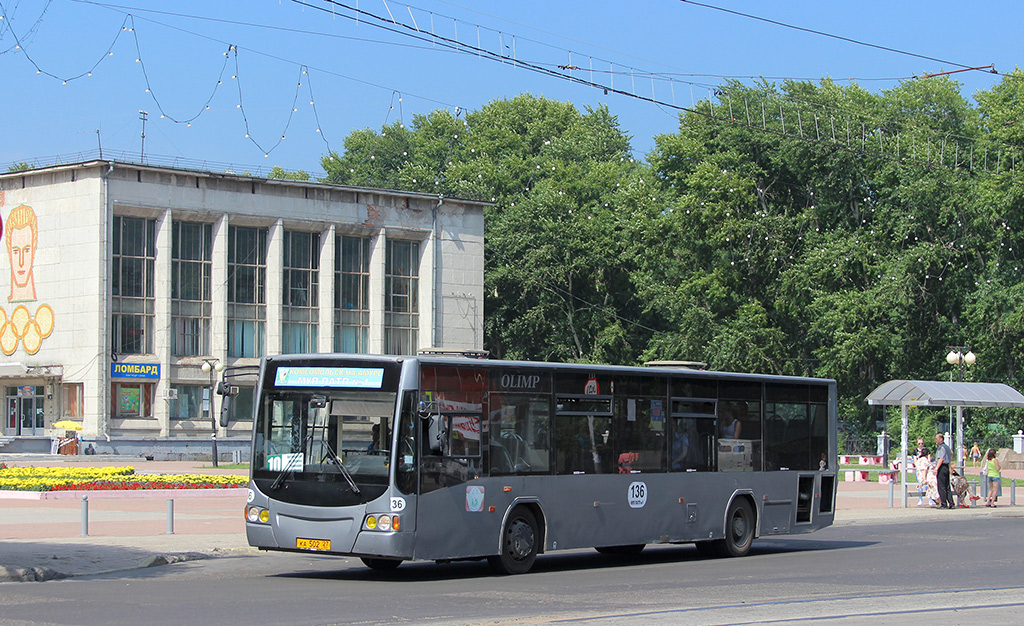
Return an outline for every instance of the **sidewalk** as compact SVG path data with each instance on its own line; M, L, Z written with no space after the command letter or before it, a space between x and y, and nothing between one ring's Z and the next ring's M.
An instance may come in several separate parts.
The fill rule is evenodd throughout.
M255 552L246 542L244 516L246 488L209 490L166 490L26 493L22 492L0 492L0 582L45 580L134 569L175 562ZM0 460L11 466L133 466L137 473L190 474L248 474L246 469L212 468L207 461L149 461L136 457L23 455L5 455ZM82 536L82 494L88 497L88 536ZM173 534L168 534L168 499L173 500Z
M194 490L115 492L65 492L59 497L29 499L21 492L0 493L0 582L38 581L135 569L181 561L257 553L247 545L243 512L246 501L246 489ZM1024 507L1009 507L1010 492L1006 486L998 508L980 506L952 511L915 506L917 498L909 499L910 508L901 509L900 485L893 486L894 508L888 508L888 485L860 482L839 482L836 505L836 525L912 522L955 518L961 520L1000 516L1024 517ZM134 458L118 461L102 457L55 457L40 455L36 458L17 460L15 466L81 463L98 466L133 465L138 473L247 473L243 470L213 468L202 462L147 461ZM88 496L88 536L81 536L82 493ZM167 499L173 499L173 534L167 534ZM1019 471L1021 492L1019 496L1024 499L1024 471Z

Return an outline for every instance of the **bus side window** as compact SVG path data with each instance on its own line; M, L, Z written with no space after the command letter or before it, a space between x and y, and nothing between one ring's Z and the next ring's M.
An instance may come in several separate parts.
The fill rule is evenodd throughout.
M488 462L488 470L491 475L546 473L550 471L550 445L549 438L550 406L547 397L522 394L496 394L491 394Z
M569 474L618 473L617 465L611 459L610 439L611 419L607 417L568 415L555 415L555 446L557 458L556 471L560 474Z

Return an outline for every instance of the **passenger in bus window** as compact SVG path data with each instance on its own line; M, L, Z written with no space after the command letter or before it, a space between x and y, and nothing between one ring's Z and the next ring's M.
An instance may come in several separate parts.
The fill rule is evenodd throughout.
M380 424L373 424L371 431L371 440L367 450L371 452L375 451L380 449L379 441L380 429Z
M723 417L721 431L721 438L726 439L737 439L740 437L741 429L741 424L731 408Z

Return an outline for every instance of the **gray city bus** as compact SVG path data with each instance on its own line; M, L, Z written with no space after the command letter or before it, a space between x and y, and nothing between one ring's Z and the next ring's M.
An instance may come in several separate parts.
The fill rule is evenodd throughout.
M636 554L647 544L694 543L702 555L742 556L757 536L808 533L833 523L836 480L836 382L829 380L664 368L522 362L440 356L379 356L339 354L308 354L265 357L258 378L246 527L249 544L262 549L358 556L370 569L392 569L405 560L487 559L495 571L508 574L528 572L540 552L591 547L605 553Z

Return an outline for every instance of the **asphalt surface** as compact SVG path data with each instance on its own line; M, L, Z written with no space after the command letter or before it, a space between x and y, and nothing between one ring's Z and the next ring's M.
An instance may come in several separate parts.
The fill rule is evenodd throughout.
M257 553L247 545L243 512L247 494L244 489L32 493L0 491L0 583L42 581L159 566L184 561ZM889 485L864 482L839 482L835 525L890 523L910 523L938 519L1001 516L1024 517L1024 506L1009 506L1010 494L1006 488L997 508L976 506L949 511L916 506L917 498L910 498L908 509L901 508L899 485L893 491L894 508L889 508ZM195 462L160 462L128 457L58 457L47 455L7 455L0 460L14 466L90 465L94 466L133 465L138 473L164 473L245 474L245 470L217 469ZM87 497L87 523L83 529L83 495ZM1008 476L1024 480L1024 471L1019 471L1020 476Z

